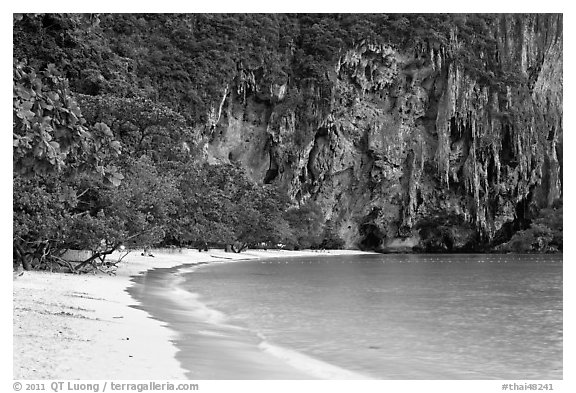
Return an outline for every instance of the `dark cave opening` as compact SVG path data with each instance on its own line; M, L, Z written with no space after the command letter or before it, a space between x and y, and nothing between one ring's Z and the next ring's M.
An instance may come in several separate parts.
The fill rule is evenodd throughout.
M269 184L277 177L278 173L278 169L276 168L271 168L267 170L264 180L263 179L264 184Z
M383 241L383 235L379 228L374 224L365 224L360 227L360 233L363 237L359 244L360 250L378 250L381 248Z
M502 146L501 155L501 162L506 165L508 165L512 167L516 167L518 163L515 157L513 139L513 131L509 125L505 125L503 128L503 133L501 145Z
M512 237L516 231L516 227L517 225L514 221L510 221L503 224L501 228L497 231L492 241L492 246L496 246L508 242Z
M514 221L516 230L523 230L529 227L531 223L531 219L533 215L530 206L530 202L533 198L533 194L531 190L527 197L516 204L515 211L515 219Z
M508 242L516 232L529 228L536 213L531 202L533 199L533 193L531 190L527 197L516 204L515 209L515 216L513 220L505 223L502 226L496 233L491 243L492 247Z
M487 176L488 184L493 185L491 184L495 184L497 179L498 179L498 168L497 168L495 160L493 156L490 156L488 160Z
M315 135L315 139L317 139L323 137L327 137L329 134L329 129L326 127L319 127Z
M461 139L461 131L459 126L458 128L458 123L456 118L455 117L451 117L450 122L450 141L452 146L455 142L456 142Z

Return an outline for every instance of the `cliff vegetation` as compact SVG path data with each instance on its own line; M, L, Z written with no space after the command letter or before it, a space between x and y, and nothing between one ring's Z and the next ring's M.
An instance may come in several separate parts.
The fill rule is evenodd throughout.
M29 266L67 265L60 257L67 248L93 249L92 264L122 245L227 245L238 252L248 246L343 247L388 251L454 252L495 250L543 252L562 251L562 78L563 16L554 14L344 14L14 14L13 27L14 263Z

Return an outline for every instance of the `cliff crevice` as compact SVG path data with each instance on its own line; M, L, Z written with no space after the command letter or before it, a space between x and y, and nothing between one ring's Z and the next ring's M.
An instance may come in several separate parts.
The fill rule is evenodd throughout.
M550 206L562 196L562 17L557 15L502 15L490 29L484 46L479 46L474 63L467 60L466 53L477 51L466 32L454 27L446 44L429 44L405 48L384 43L362 43L343 52L326 75L324 84L303 79L259 90L256 73L243 71L238 74L235 92L221 102L225 107L215 125L217 137L207 140L207 160L239 161L256 181L281 184L295 204L313 200L321 205L327 219L332 220L349 247L392 249L405 247L436 251L474 250L491 246L506 239L510 226L521 228L536 210Z

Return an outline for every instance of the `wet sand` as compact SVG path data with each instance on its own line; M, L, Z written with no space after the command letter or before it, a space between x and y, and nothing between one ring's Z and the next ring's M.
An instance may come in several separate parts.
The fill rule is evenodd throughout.
M177 332L174 344L178 350L176 356L189 379L240 380L274 380L347 379L368 379L367 377L280 347L271 345L250 331L241 327L228 324L224 316L216 310L211 309L198 300L198 296L185 290L179 285L183 281L178 274L183 270L188 272L194 269L187 266L182 268L154 269L133 279L136 284L129 288L129 292L140 304L137 308L145 310L155 318L166 322L169 328Z
M257 369L264 358L272 379L310 379L307 375L291 368L276 357L251 356L252 346L231 338L204 335L200 332L190 332L194 337L182 337L158 318L154 319L126 290L134 284L133 279L154 268L168 269L187 264L223 262L234 260L316 255L339 255L356 251L295 252L285 251L250 251L240 254L232 254L214 250L200 253L190 251L183 253L154 251L155 258L141 256L139 251L133 252L121 261L116 275L96 274L77 275L43 272L27 272L13 281L13 378L18 379L184 379L190 378L219 379L252 378L246 371L246 359L253 358L251 369ZM196 375L194 366L178 355L184 345L192 345L191 351L205 354L205 366L214 371L209 375ZM244 354L239 360L233 356Z

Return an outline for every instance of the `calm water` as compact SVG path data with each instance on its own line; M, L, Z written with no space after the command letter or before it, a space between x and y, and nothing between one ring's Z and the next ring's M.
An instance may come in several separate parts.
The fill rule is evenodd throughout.
M279 260L234 262L173 269L159 269L146 275L132 291L132 295L142 302L142 307L180 333L176 344L180 349L178 357L193 377L206 379L325 378L430 379L562 379L562 256L457 255L363 255L357 256L298 258Z

